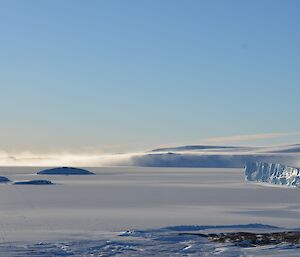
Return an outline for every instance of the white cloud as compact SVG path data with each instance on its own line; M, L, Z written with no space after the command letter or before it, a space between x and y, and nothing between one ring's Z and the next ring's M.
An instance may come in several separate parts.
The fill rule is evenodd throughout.
M278 138L288 136L296 135L300 135L300 132L286 132L284 133L264 133L258 134L242 135L238 135L222 137L217 137L209 138L204 141L207 143L225 143L238 142L245 141L243 142L251 141L267 139Z
M132 154L76 154L68 153L46 154L36 154L28 152L21 153L17 154L10 154L4 151L0 152L0 166L76 166L81 167L96 166L102 166L119 165L126 161L128 162Z

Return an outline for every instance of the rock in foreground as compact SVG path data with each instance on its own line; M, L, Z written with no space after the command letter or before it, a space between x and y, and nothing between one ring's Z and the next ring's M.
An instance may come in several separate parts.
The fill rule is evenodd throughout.
M247 162L245 169L245 177L246 181L264 182L273 184L289 186L300 187L300 169L279 164L260 162Z
M0 183L7 183L11 181L6 177L2 176L1 176L0 177Z
M262 233L238 232L227 233L211 234L183 233L181 234L196 235L204 237L207 237L209 241L221 243L233 243L236 245L248 247L248 246L252 246L273 245L282 243L293 244L300 244L300 231L286 231L282 232Z
M47 180L33 180L29 181L24 181L14 182L15 185L53 185L53 183L51 181Z
M90 175L95 174L87 170L79 168L67 167L59 167L57 168L46 169L39 172L36 174L47 175Z

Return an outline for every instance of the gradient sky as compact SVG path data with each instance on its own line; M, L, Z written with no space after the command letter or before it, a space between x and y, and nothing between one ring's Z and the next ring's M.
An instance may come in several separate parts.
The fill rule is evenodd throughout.
M59 0L28 1L2 0L0 4L0 117L1 121L0 134L1 150L12 152L21 151L50 152L63 150L72 151L128 151L151 148L161 145L207 142L206 138L230 137L238 135L267 134L266 139L251 137L239 143L298 143L300 127L299 110L300 80L300 1L284 0L235 0L187 0L118 0L93 1ZM232 140L236 145L239 140Z

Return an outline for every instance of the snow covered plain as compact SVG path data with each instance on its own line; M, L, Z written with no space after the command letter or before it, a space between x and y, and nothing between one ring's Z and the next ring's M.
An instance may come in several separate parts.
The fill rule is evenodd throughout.
M56 185L22 185L0 184L0 256L149 256L154 254L161 256L300 256L300 248L287 245L242 248L228 244L210 243L207 239L195 236L180 236L177 232L188 231L200 231L204 233L214 231L266 231L282 229L255 225L240 227L240 224L257 223L292 229L300 227L300 206L299 201L300 191L296 188L275 187L245 182L243 169L192 168L118 167L94 168L88 169L96 174L92 176L71 176L35 175L41 169L18 167L10 168L0 167L0 174L14 181L41 179L51 180ZM212 224L217 227L204 227Z

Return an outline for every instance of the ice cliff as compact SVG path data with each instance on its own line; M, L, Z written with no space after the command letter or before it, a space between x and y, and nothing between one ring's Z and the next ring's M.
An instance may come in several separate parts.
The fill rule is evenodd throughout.
M264 182L273 184L291 186L296 187L300 187L300 168L291 167L280 164L260 162L257 162L247 162L245 168L245 177L246 181Z

